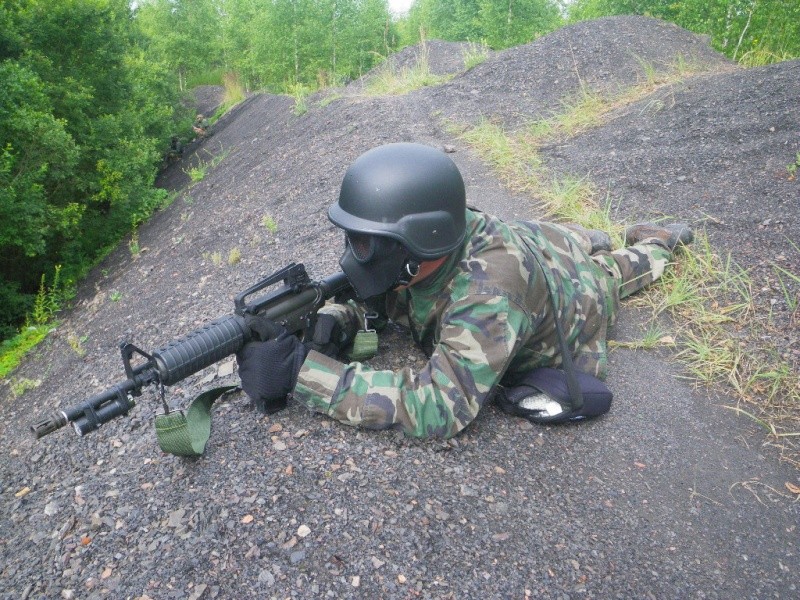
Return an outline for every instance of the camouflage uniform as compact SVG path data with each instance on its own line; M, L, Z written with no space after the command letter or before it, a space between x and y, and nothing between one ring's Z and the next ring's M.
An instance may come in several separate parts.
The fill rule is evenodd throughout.
M606 330L615 319L620 300L660 277L672 254L661 242L651 238L627 249L588 255L588 242L581 234L556 224L525 222L509 224L483 213L468 211L466 241L432 276L406 289L386 294L386 315L394 321L409 327L415 339L429 357L427 365L416 374L409 367L398 371L374 370L357 361L346 365L312 350L300 370L293 397L310 408L347 424L374 429L398 428L415 437L452 437L469 424L500 384L513 385L523 374L539 366L557 366L561 363L547 283L553 288L565 332L579 370L605 378L607 357ZM330 308L344 324L353 324L363 317L353 305Z

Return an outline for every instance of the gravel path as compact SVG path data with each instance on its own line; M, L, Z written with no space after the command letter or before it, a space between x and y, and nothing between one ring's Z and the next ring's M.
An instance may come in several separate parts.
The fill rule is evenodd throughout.
M395 433L360 431L331 422L294 404L276 416L259 416L243 394L233 394L216 406L211 439L203 458L181 459L159 452L151 422L159 403L148 390L131 414L82 439L64 431L34 442L26 429L37 417L108 387L123 377L117 345L122 338L151 350L231 310L234 294L294 259L318 278L335 271L343 240L325 216L348 164L362 152L382 142L406 140L453 147L473 204L507 218L537 216L534 200L510 192L442 123L447 118L469 123L487 115L510 127L558 109L558 102L581 85L626 86L646 76L641 63L672 64L677 53L696 55L711 70L655 95L663 108L648 113L647 102L621 110L608 124L547 152L549 166L606 182L621 211L647 217L668 214L706 225L713 243L758 270L766 251L798 266L798 236L799 186L780 171L800 149L800 62L750 70L735 69L697 36L653 19L625 17L575 25L525 46L492 55L485 63L439 87L390 98L344 97L295 117L289 98L256 94L220 121L196 153L163 173L162 185L182 190L173 204L140 229L137 257L124 246L111 254L83 285L62 324L13 376L41 383L17 398L6 381L0 393L0 598L126 598L149 599L252 598L788 598L797 596L799 498L789 490L800 481L753 424L720 407L733 399L689 386L666 351L614 350L610 371L616 406L602 420L565 427L537 427L488 407L463 434L448 442L409 440ZM177 407L212 385L239 381L229 359L169 389L169 401ZM382 335L378 367L422 363L404 331ZM630 307L618 324L616 339L638 339L645 316ZM183 169L222 152L225 159L192 187ZM779 299L770 305L785 321L787 355L797 351L796 325ZM262 225L265 216L278 223L275 234Z

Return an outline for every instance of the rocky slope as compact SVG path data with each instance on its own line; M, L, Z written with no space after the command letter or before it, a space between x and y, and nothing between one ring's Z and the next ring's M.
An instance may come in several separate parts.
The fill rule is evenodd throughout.
M151 350L231 310L234 294L291 261L302 261L317 278L336 270L343 239L325 217L348 163L379 143L403 140L453 147L473 204L507 218L534 218L542 211L535 199L510 191L466 145L449 133L444 120L473 124L485 116L511 129L558 110L561 100L585 86L606 90L645 80L647 65L674 65L678 56L705 64L706 71L620 110L607 124L546 150L551 169L587 175L607 188L619 215L680 217L706 229L711 242L755 271L758 308L781 324L786 356L797 352L796 315L778 292L770 261L797 268L799 185L785 170L800 149L800 61L751 70L738 69L708 48L707 40L653 19L622 17L575 25L521 47L490 55L486 62L442 85L398 97L365 97L351 93L295 116L291 99L257 93L217 122L212 135L162 175L161 184L179 191L174 202L140 229L137 255L123 245L82 284L74 307L40 349L13 376L41 383L18 398L7 381L0 390L0 593L5 598L402 598L655 597L752 598L797 596L797 473L779 460L761 430L719 406L736 402L722 393L693 389L666 351L614 351L609 384L616 394L613 412L594 423L538 429L488 407L464 433L450 442L417 442L392 433L351 430L293 405L277 415L260 417L241 393L216 406L211 440L202 459L187 460L160 453L151 424L159 402L147 391L131 413L83 439L63 431L37 442L30 438L26 426L43 414L109 387L123 376L116 344L123 338ZM169 402L178 406L211 385L238 381L230 359L169 389ZM382 335L379 367L421 363L402 330ZM630 308L615 332L619 340L637 339L642 316ZM191 186L185 171L192 165L208 169L202 181ZM451 56L437 64L461 65Z

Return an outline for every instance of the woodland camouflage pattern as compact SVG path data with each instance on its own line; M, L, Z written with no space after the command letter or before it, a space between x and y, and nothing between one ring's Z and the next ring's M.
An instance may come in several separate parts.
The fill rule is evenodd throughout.
M657 238L649 239L627 249L589 255L590 242L579 233L555 224L542 222L506 223L484 213L468 211L466 242L432 276L407 289L386 294L386 315L395 322L407 326L430 360L419 373L406 368L399 371L375 370L360 362L344 364L312 350L301 368L293 396L300 402L343 423L374 429L397 428L414 437L452 437L469 424L500 384L513 385L525 373L537 367L561 365L547 282L554 289L564 329L578 369L605 378L607 361L606 332L615 319L620 300L661 276L672 254ZM325 307L350 328L363 321L363 310L352 305ZM546 268L542 270L533 253Z

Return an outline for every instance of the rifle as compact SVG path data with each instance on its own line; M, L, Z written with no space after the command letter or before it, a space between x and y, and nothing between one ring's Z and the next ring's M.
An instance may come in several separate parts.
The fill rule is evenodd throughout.
M49 434L70 423L80 436L90 433L112 419L127 414L135 405L134 397L141 395L142 389L149 385L170 386L207 367L237 352L254 337L246 321L248 314L265 317L281 325L290 333L302 336L308 331L313 331L317 311L332 297L341 302L352 297L353 291L344 273L340 272L317 282L312 282L303 265L292 263L235 296L234 303L234 314L224 316L150 354L127 342L121 342L120 347L126 377L123 381L77 405L54 412L29 427L37 439ZM245 302L248 297L278 283L280 287L251 302ZM145 361L135 367L130 363L135 354Z

